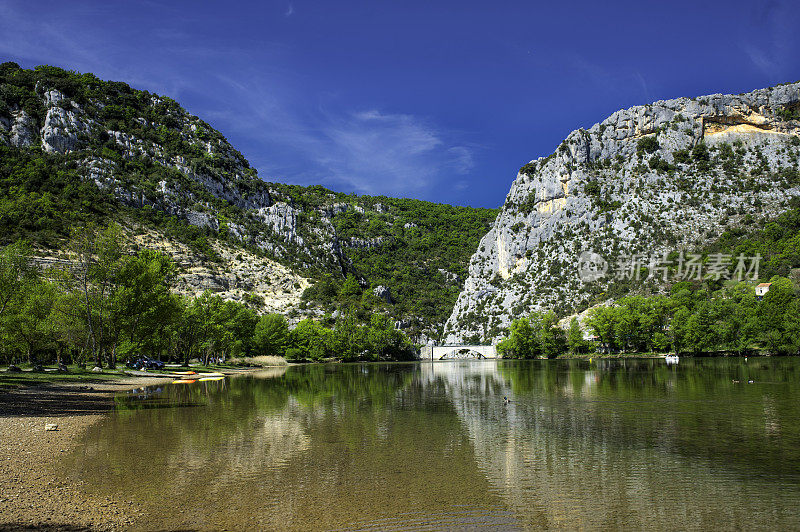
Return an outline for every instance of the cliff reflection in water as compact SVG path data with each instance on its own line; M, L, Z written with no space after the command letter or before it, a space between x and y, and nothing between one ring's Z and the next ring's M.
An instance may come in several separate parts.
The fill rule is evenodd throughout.
M795 359L698 359L667 367L662 360L596 361L468 361L413 364L318 365L288 368L284 373L255 375L202 386L167 386L161 394L122 401L117 414L90 431L85 449L69 462L68 469L98 491L114 491L141 503L148 511L140 526L212 528L385 528L415 526L442 528L495 525L505 528L622 528L799 527L800 483L800 365ZM147 401L178 405L173 408L136 408Z
M795 506L800 500L800 440L798 436L798 365L795 359L762 360L745 364L740 359L721 360L685 360L680 367L667 367L662 360L531 362L501 361L495 364L466 366L460 375L452 375L455 368L433 366L430 373L448 376L453 402L470 435L478 462L497 493L511 506L522 523L529 526L613 528L624 526L651 526L657 528L709 527L736 523L754 527L774 527L776 515L791 527L800 523ZM511 402L475 400L485 389L514 398Z

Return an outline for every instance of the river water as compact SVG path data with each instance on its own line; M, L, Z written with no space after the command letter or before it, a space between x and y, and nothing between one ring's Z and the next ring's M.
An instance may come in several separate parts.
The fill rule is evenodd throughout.
M136 501L146 512L137 526L144 529L448 530L479 529L507 530L552 529L800 529L800 360L787 358L684 359L670 367L662 360L538 361L460 361L399 364L341 364L296 366L215 382L163 386L120 396L116 412L90 430L83 446L64 462L67 473L84 481L87 489Z

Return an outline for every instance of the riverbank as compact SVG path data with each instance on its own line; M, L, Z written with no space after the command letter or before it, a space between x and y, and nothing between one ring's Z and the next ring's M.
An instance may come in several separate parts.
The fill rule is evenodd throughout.
M120 392L170 381L169 376L154 374L86 377L70 381L59 380L54 376L52 382L36 382L26 385L0 388L0 476L3 480L3 488L0 494L0 530L111 530L130 527L140 514L139 509L129 501L117 499L112 495L101 498L88 498L78 481L62 478L55 473L59 460L79 445L86 430L99 421L114 408L113 396ZM229 375L248 373L251 369L223 369L219 371ZM57 430L46 430L49 424L57 424Z
M742 354L735 352L723 352L692 354L685 354L675 355L675 353L649 353L645 352L629 353L618 353L606 354L602 353L578 354L566 354L555 357L555 359L576 359L580 360L601 359L663 359L667 356L679 356L679 358L695 359L718 358L745 358L792 357L797 355L776 355L764 352L755 351Z
M574 359L581 360L604 359L663 359L667 355L664 353L614 353L610 354L606 353L596 353L580 354L566 354L555 357L557 359Z

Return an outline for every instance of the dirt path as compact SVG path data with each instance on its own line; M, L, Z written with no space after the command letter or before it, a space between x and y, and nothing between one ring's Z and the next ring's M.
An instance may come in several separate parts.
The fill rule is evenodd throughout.
M114 406L113 397L115 393L170 380L161 377L135 376L112 381L44 384L38 386L8 391L0 390L0 530L116 530L130 528L140 512L132 502L116 499L113 494L102 498L89 498L84 494L79 481L61 478L55 474L57 462L78 446L87 428L102 419ZM58 431L46 431L47 424L58 424Z

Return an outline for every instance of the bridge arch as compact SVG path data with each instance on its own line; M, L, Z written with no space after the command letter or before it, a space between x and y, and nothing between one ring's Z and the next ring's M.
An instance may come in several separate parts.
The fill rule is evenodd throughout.
M477 351L468 347L455 347L438 357L439 360L462 359L485 359L486 357L479 351Z
M443 346L427 346L422 353L422 358L429 360L475 359L497 358L497 353L494 345L445 345Z

